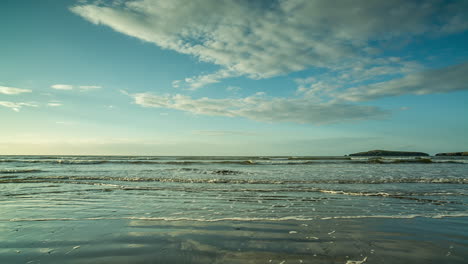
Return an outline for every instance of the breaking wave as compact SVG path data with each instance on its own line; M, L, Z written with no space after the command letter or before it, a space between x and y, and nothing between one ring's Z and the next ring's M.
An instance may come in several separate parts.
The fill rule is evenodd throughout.
M1 171L0 169L0 174L12 174L29 173L33 173L44 172L43 170L37 169L2 169Z
M440 218L463 217L468 217L468 213L460 213L456 214L418 214L396 215L366 215L344 216L333 216L307 217L299 216L273 217L233 217L211 218L172 217L143 217L139 216L119 217L98 217L76 218L22 218L0 219L3 222L12 222L47 221L86 221L109 220L130 220L153 221L177 221L200 222L261 222L269 221L273 222L280 221L280 222L287 221L305 221L320 220L343 219L381 218L402 219L410 219L418 217L440 219Z
M117 177L95 176L37 176L33 177L25 177L17 179L8 179L0 180L0 183L40 182L43 182L55 180L60 180L64 181L68 180L77 181L105 181L140 182L162 182L185 183L196 183L219 184L297 184L392 184L396 183L400 184L413 183L438 184L468 184L468 178L391 178L369 179L325 179L303 180L279 180L257 179L220 178L182 178L150 177ZM222 174L236 174L239 172L226 170L219 170L205 173Z
M229 157L174 157L169 158L157 157L146 157L148 158L134 157L119 158L111 157L96 157L90 156L88 157L70 157L56 158L48 157L8 158L0 159L0 163L22 163L29 164L33 163L67 165L87 165L110 164L129 164L180 165L205 165L216 164L220 165L224 164L241 165L305 165L342 163L359 164L436 164L445 163L468 164L468 159L450 159L428 158L395 158L373 157L360 158L342 157L241 157L237 158Z

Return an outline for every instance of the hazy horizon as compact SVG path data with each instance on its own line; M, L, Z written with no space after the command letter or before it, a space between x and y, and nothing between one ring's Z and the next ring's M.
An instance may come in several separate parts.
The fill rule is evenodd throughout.
M283 155L279 154L275 155L264 155L260 154L254 155L211 155L207 154L201 155L181 155L177 154L167 155L135 154L121 154L117 153L109 154L56 154L51 153L47 154L0 154L0 156L41 156L45 157L49 156L53 157L72 156L80 156L87 157L85 156L113 157L111 156L120 157L286 157L284 158L293 157L347 157L351 154L359 153L357 152L353 153L349 153L338 155L289 155L287 154ZM448 153L446 152L428 153L424 152L423 153L429 154L429 156L434 156L440 153ZM401 152L398 150L382 150L385 151L396 151ZM467 152L465 151L451 151L454 152ZM365 151L358 151L361 152L366 152L372 150L367 150ZM423 152L421 151L409 151L411 152ZM458 157L457 155L453 157Z

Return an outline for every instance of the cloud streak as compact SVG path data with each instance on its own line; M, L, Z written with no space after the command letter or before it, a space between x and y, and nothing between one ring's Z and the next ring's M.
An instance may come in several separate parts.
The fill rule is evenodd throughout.
M156 95L148 93L138 93L136 94L130 94L136 104L146 107L174 109L194 114L213 116L240 117L263 122L290 122L304 124L317 124L317 125L341 122L371 119L379 119L384 118L390 113L377 107L355 105L340 103L326 103L318 104L307 99L285 98L268 98L260 94L248 97L237 99L217 99L205 98L194 99L188 96L180 95Z
M52 107L58 107L63 105L61 102L57 101L52 101L48 103L47 102L47 106Z
M366 101L373 100L385 97L396 96L407 94L411 94L420 95L436 93L444 93L464 90L468 90L468 62L439 69L430 70L418 73L410 74L402 78L396 79L389 81L351 88L341 93L334 94L335 98L350 101Z
M50 87L57 90L72 90L76 88L77 88L83 91L97 89L103 88L101 86L93 85L86 85L76 86L68 84L55 84Z
M200 88L209 84L218 83L223 79L239 76L239 74L232 71L226 70L220 70L220 71L210 74L205 75L201 75L189 78L185 78L184 83L188 90L196 90ZM180 87L181 81L176 81L173 83L173 87L176 88Z
M37 107L37 105L33 103L21 102L17 103L19 102L0 101L0 106L6 107L11 109L16 112L19 112L21 108L26 106L27 107Z
M57 90L72 90L73 88L73 86L72 85L64 84L55 84L50 87Z
M10 87L0 86L0 94L11 95L15 95L25 93L31 93L32 91L33 90L25 89Z

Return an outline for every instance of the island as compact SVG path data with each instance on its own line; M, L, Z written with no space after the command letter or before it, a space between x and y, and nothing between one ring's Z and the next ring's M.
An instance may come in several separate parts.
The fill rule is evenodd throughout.
M454 152L442 153L438 153L434 156L468 156L468 151L464 151L466 152Z
M349 154L349 156L429 156L429 154L421 152L398 151L397 151L377 150L370 150L370 151L354 153L353 154Z

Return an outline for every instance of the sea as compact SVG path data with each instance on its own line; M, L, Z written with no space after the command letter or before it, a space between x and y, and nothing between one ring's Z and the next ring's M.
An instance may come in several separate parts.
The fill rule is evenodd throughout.
M206 156L0 156L0 263L345 263L464 263L468 257L468 157L360 157L338 156L329 157L261 156L210 157Z

